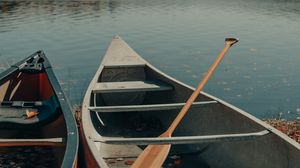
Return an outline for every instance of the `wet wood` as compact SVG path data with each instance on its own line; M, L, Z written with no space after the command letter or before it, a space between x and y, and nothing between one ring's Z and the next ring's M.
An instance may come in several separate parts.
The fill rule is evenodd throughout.
M0 139L0 147L5 147L22 146L44 146L61 147L65 147L65 140L62 138L49 138L45 139Z

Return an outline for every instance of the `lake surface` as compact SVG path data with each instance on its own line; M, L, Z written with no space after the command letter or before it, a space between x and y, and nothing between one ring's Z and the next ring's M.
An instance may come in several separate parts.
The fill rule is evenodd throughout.
M296 0L165 0L107 0L95 1L91 0L73 1L44 0L40 1L11 1L0 1L0 72L4 71L8 66L38 50L43 49L52 64L55 72L72 105L80 104L88 84L98 67L102 57L113 36L119 35L143 57L162 71L192 86L196 86L204 73L222 48L226 37L238 37L241 41L231 49L212 78L203 90L222 99L260 118L284 118L295 119L300 117L300 1Z

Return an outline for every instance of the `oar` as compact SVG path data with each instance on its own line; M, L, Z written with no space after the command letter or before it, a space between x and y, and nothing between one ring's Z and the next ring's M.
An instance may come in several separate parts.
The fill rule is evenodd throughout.
M206 74L199 84L197 88L190 97L175 119L170 126L167 131L160 135L159 137L171 137L174 131L193 103L200 93L202 89L221 61L229 49L232 45L238 42L238 40L234 38L228 38L226 39L225 40L225 45L223 49L220 53L217 58L208 70ZM160 168L164 162L167 157L170 150L171 144L164 144L162 145L148 145L145 149L138 157L132 166L132 168Z

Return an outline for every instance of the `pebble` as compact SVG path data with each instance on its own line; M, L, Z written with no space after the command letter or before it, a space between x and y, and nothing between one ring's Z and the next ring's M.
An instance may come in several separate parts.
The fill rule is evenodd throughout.
M27 153L31 152L31 150L30 149L26 149L26 150L23 151Z
M174 166L174 164L170 163L169 163L167 167L169 168L173 168Z
M0 159L0 168L22 168L33 167L40 168L51 167L55 167L56 161L51 148L43 147L4 147L0 149L1 150Z
M265 122L271 125L280 131L284 133L297 142L300 143L300 122L298 121L293 121L277 120L267 119L269 120L265 120Z
M180 166L182 162L182 160L178 159L179 160L175 160L174 163L176 166Z

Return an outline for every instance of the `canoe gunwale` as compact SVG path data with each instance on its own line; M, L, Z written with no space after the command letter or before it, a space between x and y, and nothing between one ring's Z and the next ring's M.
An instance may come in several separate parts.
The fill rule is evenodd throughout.
M90 110L88 110L88 105L84 103L86 102L90 103L90 96L93 95L92 90L94 86L94 83L96 83L100 74L104 68L104 67L101 63L98 69L92 79L88 87L85 95L83 99L82 109L81 116L81 123L82 133L86 143L88 145L89 151L91 154L92 155L98 151L96 148L94 143L91 137L92 137L92 135L98 134L96 130L93 126L91 122L90 114ZM94 160L97 162L98 166L99 167L104 168L108 168L108 167L105 161L100 157L94 157Z
M76 167L77 162L77 158L79 142L78 132L75 118L74 118L69 102L64 93L53 71L50 63L48 59L44 54L43 52L38 51L44 59L44 63L45 71L46 72L51 85L53 88L55 95L56 95L63 113L66 126L67 130L67 135L66 148L64 156L64 158L61 165L63 166L67 166Z
M50 68L45 69L45 70L48 76L50 82L58 99L61 108L63 113L66 124L67 132L67 137L66 148L64 158L62 164L62 166L66 166L66 165L74 167L76 167L77 162L77 158L79 142L78 132L75 118L74 117L68 100L65 96L59 83L51 68Z

